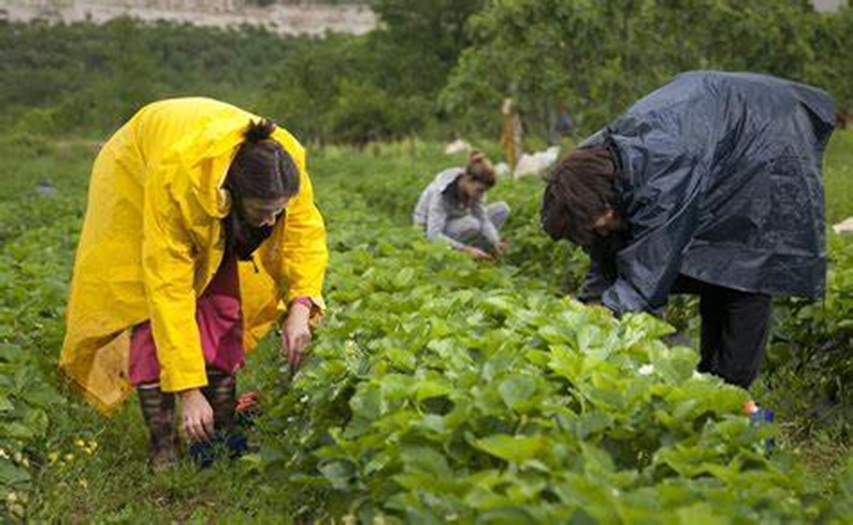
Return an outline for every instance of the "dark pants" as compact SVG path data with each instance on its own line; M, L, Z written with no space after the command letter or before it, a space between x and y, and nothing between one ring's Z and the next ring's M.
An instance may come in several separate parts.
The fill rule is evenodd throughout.
M728 383L747 388L757 377L770 331L771 309L771 297L764 294L740 291L706 283L681 275L674 285L672 293L686 293L700 296L701 335L699 371L716 375Z

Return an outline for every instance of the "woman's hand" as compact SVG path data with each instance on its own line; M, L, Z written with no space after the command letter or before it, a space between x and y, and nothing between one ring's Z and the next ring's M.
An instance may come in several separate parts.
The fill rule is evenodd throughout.
M462 247L462 251L470 256L476 260L489 260L493 258L490 254L474 246L466 245Z
M196 388L183 391L179 393L182 404L182 415L184 431L186 435L191 442L204 441L211 439L214 435L214 417L212 408L200 389Z
M310 307L303 303L295 302L290 305L287 319L282 331L281 350L282 355L286 357L291 367L295 369L300 367L304 359L306 349L310 343L312 338L309 325Z

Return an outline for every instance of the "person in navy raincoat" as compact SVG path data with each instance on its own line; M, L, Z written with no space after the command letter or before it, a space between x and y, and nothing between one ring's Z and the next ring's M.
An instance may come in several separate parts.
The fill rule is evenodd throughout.
M541 211L542 228L554 239L568 239L588 251L592 262L580 299L600 303L619 314L630 311L659 311L672 293L698 293L702 320L700 369L746 389L756 379L769 332L772 296L818 297L824 293L827 263L821 166L823 153L834 127L834 101L826 92L810 86L765 75L703 71L685 73L635 103L627 112L585 141L549 173Z

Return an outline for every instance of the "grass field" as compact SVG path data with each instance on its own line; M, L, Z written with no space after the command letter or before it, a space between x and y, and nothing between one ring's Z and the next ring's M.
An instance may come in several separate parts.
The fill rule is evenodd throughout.
M826 212L828 221L834 224L853 215L853 131L837 131L834 136L828 149L825 167Z
M153 475L147 471L146 435L135 397L112 419L104 419L59 385L55 369L63 333L62 315L76 242L85 207L87 177L96 150L93 141L71 138L64 140L27 137L0 137L0 247L0 347L14 356L0 370L11 395L30 398L30 409L20 408L22 426L15 437L29 460L32 479L21 483L15 498L26 498L27 515L35 521L84 522L202 522L229 523L237 521L289 522L291 516L305 515L320 504L328 492L303 485L274 485L262 475L257 456L234 465L222 462L201 473L188 463L165 474ZM432 174L460 160L442 155L438 144L406 143L370 146L365 151L332 147L309 157L318 203L327 221L332 256L329 280L334 287L346 283L337 274L336 263L346 261L341 252L357 243L382 243L381 236L412 235L407 217L421 188ZM520 286L557 291L567 276L559 262L570 255L536 236L536 207L540 188L536 182L513 183L501 182L494 194L509 201L515 212L508 229L516 234L514 250L507 257ZM837 132L830 146L825 163L827 218L831 224L853 215L853 132ZM819 439L792 443L812 471L809 480L824 492L832 490L834 474L840 473L849 454L847 437L842 441ZM258 388L271 407L282 390L279 359L269 341L250 357L247 369L240 377L241 389ZM275 425L267 425L262 417L254 440L275 440ZM474 280L489 267L464 266ZM524 264L530 252L541 258L539 265Z

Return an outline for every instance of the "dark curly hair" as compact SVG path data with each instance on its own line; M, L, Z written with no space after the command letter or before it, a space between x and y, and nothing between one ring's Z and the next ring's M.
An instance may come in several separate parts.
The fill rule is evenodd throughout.
M616 181L622 176L616 169L610 151L604 147L592 147L574 151L557 165L546 177L547 185L543 198L540 216L543 229L555 240L565 238L581 246L590 246L596 239L594 224L596 220L607 213L608 209L619 209L620 197L616 187Z

